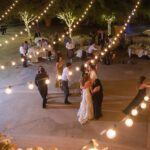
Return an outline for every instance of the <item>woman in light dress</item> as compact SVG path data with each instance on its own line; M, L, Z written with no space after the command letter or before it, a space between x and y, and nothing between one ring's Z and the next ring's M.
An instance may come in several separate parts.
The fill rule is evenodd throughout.
M84 75L80 83L80 84L82 91L82 101L81 101L79 110L77 114L78 118L78 120L81 124L85 124L88 120L90 120L94 118L93 106L91 92L90 94L90 89L92 85L92 83L88 74L84 74Z

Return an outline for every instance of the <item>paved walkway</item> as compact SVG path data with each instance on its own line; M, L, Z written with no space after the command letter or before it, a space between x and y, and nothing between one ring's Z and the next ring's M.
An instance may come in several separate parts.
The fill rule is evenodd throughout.
M26 147L41 146L47 148L57 146L61 150L78 150L91 139L93 138L97 139L102 146L107 146L111 150L146 150L150 147L149 134L150 131L149 126L149 109L142 112L139 116L135 118L135 125L131 128L127 128L123 123L119 123L124 116L122 113L122 109L129 103L136 93L136 83L139 76L143 74L150 78L149 61L141 61L135 65L119 65L105 66L103 65L99 66L99 76L102 80L105 94L103 106L103 112L104 116L98 121L92 121L83 126L78 123L76 114L78 110L81 98L79 96L73 95L70 100L73 104L69 106L63 105L63 96L62 91L54 88L55 78L55 73L54 64L44 64L49 73L51 82L49 89L49 100L47 109L42 109L41 106L42 101L40 96L36 89L29 91L26 86L21 85L14 87L13 95L5 95L1 89L0 91L0 131L6 127L8 128L6 132L14 137L14 141L18 144L19 147ZM11 84L18 84L33 80L35 76L37 69L35 66L30 66L29 68L23 69L20 67L17 69L10 68L9 71L6 70L0 73L0 83L1 87ZM113 124L117 124L117 138L111 141L104 136L100 136L100 132L107 128L111 127ZM71 88L72 93L77 93L80 89L75 89L80 77L80 73L73 70L74 73L72 77ZM79 64L75 63L73 68Z

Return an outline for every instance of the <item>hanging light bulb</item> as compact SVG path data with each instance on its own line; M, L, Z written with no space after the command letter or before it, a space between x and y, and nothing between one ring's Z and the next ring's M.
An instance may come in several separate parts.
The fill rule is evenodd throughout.
M137 109L133 109L131 112L131 113L133 116L137 116L138 114L138 110Z
M98 59L98 56L95 56L95 59Z
M31 82L28 83L28 88L31 90L35 89L34 88L34 84Z
M12 61L14 62L11 62L11 65L14 66L16 65L16 62Z
M140 106L142 109L146 109L147 105L145 102L142 102L140 105Z
M106 134L109 139L114 139L116 136L116 130L115 130L111 128L112 129L107 130Z
M84 64L84 67L87 68L89 66L86 64Z
M93 64L96 62L92 59L90 62Z
M79 71L81 69L78 67L76 67L76 71Z
M58 75L58 80L61 80L62 78L62 76L60 75Z
M73 73L70 71L69 70L69 74L71 77Z
M50 80L48 79L46 79L45 82L47 85L50 84Z
M6 95L7 94L11 94L12 93L12 89L11 86L8 86L5 90Z
M4 70L5 68L5 66L3 65L1 65L1 69Z
M133 125L133 120L131 118L127 118L125 121L126 126L128 127L132 127Z
M145 102L149 101L149 97L147 96L145 96L144 99L144 101L147 101Z

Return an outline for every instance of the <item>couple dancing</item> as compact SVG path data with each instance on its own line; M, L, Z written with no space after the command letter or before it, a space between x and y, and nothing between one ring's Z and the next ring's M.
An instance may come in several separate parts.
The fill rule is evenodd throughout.
M92 81L89 74L85 73L80 83L80 87L82 90L82 101L81 101L79 110L77 114L78 118L78 120L81 124L85 124L88 120L97 119L102 116L101 105L102 105L103 95L103 88L101 83L99 79L95 79L92 83Z

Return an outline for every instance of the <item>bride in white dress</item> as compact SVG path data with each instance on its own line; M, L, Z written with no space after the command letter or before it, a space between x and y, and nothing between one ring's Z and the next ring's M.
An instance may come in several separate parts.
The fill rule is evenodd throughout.
M90 120L94 118L93 107L92 99L90 91L91 83L90 79L88 75L89 74L85 74L83 77L83 78L80 84L82 89L82 101L81 101L79 110L77 114L78 118L78 120L81 124L85 124L88 120Z

